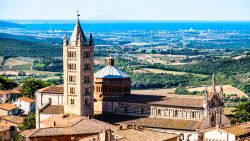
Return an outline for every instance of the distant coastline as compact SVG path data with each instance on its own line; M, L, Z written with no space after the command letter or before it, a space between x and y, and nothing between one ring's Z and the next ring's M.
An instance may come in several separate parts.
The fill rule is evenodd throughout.
M144 31L159 30L168 30L172 31L177 30L190 30L188 29L197 30L235 30L250 31L250 21L162 21L151 21L147 20L143 21L129 20L124 21L122 20L82 20L81 22L83 25L84 29L87 29L87 31L95 32L116 31L142 30ZM75 21L73 20L4 20L12 23L16 23L24 26L26 29L31 30L50 30L51 28L55 30L71 30L75 23Z

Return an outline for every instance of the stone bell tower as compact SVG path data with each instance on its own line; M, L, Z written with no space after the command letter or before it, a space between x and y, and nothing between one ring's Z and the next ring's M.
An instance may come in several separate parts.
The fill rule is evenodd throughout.
M80 24L79 17L80 16L77 12L77 19L75 27L70 39L69 43L66 36L64 37L63 46L63 59L64 81L64 113L70 113L78 115L89 116L93 116L94 112L93 107L93 83L94 51L94 41L91 33L89 41L88 43L87 40Z

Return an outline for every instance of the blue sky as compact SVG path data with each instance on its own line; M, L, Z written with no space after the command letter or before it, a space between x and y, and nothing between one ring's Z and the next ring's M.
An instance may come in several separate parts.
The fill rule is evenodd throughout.
M76 9L78 9L81 15L81 19L96 20L250 20L250 0L0 0L0 19L37 19L70 20L75 19L76 15Z

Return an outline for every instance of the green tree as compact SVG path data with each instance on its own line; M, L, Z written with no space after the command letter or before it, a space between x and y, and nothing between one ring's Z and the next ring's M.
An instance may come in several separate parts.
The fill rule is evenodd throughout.
M36 117L35 113L31 113L28 115L29 116L25 118L23 124L17 127L22 131L32 129L34 129L36 126Z
M234 117L236 121L237 122L242 123L240 122L245 122L250 121L250 101L246 101L248 102L242 102L235 107L236 108L233 112L235 113Z
M15 141L25 141L25 137L21 136L23 135L18 134L15 139Z
M154 48L151 52L151 54L156 54L157 53L155 49Z
M0 90L8 90L13 88L17 86L17 83L12 80L2 76L0 76Z
M45 82L41 80L32 78L27 78L29 79L25 79L23 84L23 88L22 91L23 95L29 97L33 99L35 98L35 94L34 94L36 90L41 89L39 88L47 87L53 84L49 82Z

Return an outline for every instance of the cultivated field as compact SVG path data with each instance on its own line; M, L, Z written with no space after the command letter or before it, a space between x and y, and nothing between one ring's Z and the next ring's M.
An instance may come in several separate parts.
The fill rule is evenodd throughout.
M159 73L163 73L177 75L184 75L189 73L184 72L170 71L163 70L157 69L145 68L143 68L139 70L135 70L132 72L137 73L154 73L158 74ZM207 77L207 75L197 74L192 73L190 74L202 77Z
M42 71L28 70L24 70L24 72L28 73L26 74L31 74L42 75L55 76L55 74L59 73L60 72L56 72Z
M164 89L154 89L138 90L132 90L132 92L130 93L135 94L151 95L159 95L171 97L180 97L195 98L199 98L197 99L203 98L203 96L191 95L183 95L175 94L175 88L168 88Z
M10 58L6 59L3 65L4 66L10 68L8 69L19 70L26 70L31 68L32 64L32 62L30 61L21 60L13 58Z
M50 76L52 77L47 77L40 80L46 81L50 79L59 79L61 77L59 76Z
M160 95L173 94L175 90L174 88L168 88L166 89L153 89L139 90L132 90L132 93L135 94L144 94L148 95L153 94Z
M169 55L155 54L141 54L136 57L140 60L147 61L147 62L152 64L157 63L163 64L164 65L168 64L169 65L176 65L187 64L185 63L180 63L180 61L187 58L187 56L183 55L171 55L167 54ZM189 58L196 57L194 56L189 56Z
M234 87L230 85L223 85L222 88L223 86L223 90L226 95L235 94L239 97L246 96L244 97L248 97L245 93L237 88ZM190 88L188 88L188 91L192 92L197 91L204 91L205 89L205 85L204 87ZM218 91L220 90L220 86L218 86L220 85L216 86L216 90ZM210 87L208 87L208 91L210 91L213 89Z

